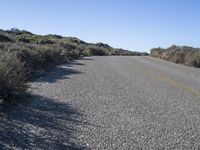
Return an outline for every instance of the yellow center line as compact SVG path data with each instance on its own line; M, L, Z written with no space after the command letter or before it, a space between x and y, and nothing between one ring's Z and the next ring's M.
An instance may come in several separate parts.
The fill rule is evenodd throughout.
M158 72L154 72L150 70L145 70L146 73L153 78L157 80L163 81L164 82L170 85L171 86L175 87L189 93L194 95L196 96L200 96L200 90L198 89L196 89L192 87L186 85L178 82L175 80L173 80L162 74Z

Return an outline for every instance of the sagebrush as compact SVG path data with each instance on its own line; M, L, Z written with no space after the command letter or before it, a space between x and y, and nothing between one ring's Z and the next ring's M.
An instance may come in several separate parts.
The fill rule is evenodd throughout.
M176 46L174 45L166 49L160 48L155 48L151 50L150 56L162 59L169 61L186 65L196 67L200 67L200 49L198 48L189 47L185 46Z
M67 62L67 61L79 58L84 56L103 55L147 55L147 53L141 53L120 49L116 49L106 44L102 43L97 43L95 44L91 43L87 43L77 38L71 37L65 37L58 35L51 35L53 34L43 36L41 35L36 35L24 30L12 29L7 31L0 30L0 99L8 99L12 97L24 94L26 90L27 86L26 82L31 78L40 70L51 68L56 65Z

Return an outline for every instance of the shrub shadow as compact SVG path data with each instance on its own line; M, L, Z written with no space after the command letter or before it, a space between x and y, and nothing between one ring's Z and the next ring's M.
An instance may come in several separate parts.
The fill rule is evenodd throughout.
M93 58L85 57L81 57L76 60L71 61L65 65L69 66L67 67L73 67L75 65L82 65L80 66L84 65L86 65L77 61L78 60L88 60L86 61L95 60Z
M87 56L89 57L82 57L77 60L96 60L94 58Z
M74 61L69 61L71 62L64 64L68 67L72 67L76 65L80 65L81 66L86 65L77 61L73 60Z
M73 67L77 65L81 66L85 65L85 64L78 62L80 61L74 60L72 61L71 61L63 65L58 66L54 68L49 72L45 74L45 73L39 76L37 80L34 81L37 82L43 82L52 83L57 81L58 80L65 79L69 79L68 75L69 76L73 74L80 74L84 72L82 72L71 68L69 67ZM80 58L77 60L85 60L89 61L90 60L95 60L91 58L86 57L88 58Z
M43 82L52 83L57 81L58 80L65 79L69 79L69 77L67 76L74 74L79 74L82 72L73 69L67 68L69 66L64 66L65 65L61 66L58 66L55 68L49 73L43 75L34 82Z
M58 150L56 149L63 150L69 150L73 149L78 150L82 150L89 149L85 147L73 142L76 138L73 136L73 132L78 133L76 127L79 125L86 125L86 123L82 122L81 119L82 114L75 109L71 106L65 103L58 102L55 100L49 99L39 96L32 96L22 101L12 104L6 103L1 107L0 128L0 149L39 149Z

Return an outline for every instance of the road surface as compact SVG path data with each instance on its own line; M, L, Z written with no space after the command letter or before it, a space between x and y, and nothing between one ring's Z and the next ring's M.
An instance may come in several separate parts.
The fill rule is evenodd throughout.
M5 149L98 149L102 150L107 149L112 150L116 149L123 150L142 149L140 150L161 149L200 149L200 69L185 66L149 57L109 56L107 57L94 57L84 58L65 65L60 66L31 84L31 90L32 96L18 103L3 109L3 116L0 123L0 148Z

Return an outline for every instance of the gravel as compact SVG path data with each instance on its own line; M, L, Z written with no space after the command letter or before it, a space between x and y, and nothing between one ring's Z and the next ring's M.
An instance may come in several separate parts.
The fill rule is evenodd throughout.
M65 65L59 66L49 73L30 84L31 86L30 90L31 96L14 104L1 107L2 110L0 122L0 148L3 149L68 149L117 149L121 150L134 149L148 150L167 149L200 149L200 89L200 70L196 68L192 68L153 58L147 57L115 56L109 56L105 57L90 57L81 59Z

